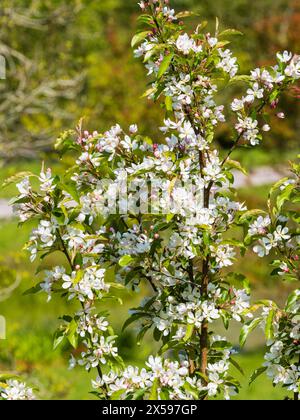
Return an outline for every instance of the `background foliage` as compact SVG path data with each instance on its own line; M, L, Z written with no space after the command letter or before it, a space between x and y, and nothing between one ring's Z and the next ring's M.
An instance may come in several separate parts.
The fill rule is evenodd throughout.
M62 128L73 127L80 116L85 116L89 127L104 130L116 121L126 126L129 119L139 124L143 130L151 135L157 135L152 128L160 125L160 112L146 101L138 101L145 88L143 69L139 62L133 59L129 44L136 25L137 6L136 1L106 0L99 2L88 0L76 0L72 2L65 0L3 0L0 15L0 52L7 59L7 80L0 84L1 105L0 128L0 152L3 157L32 156L39 150L49 149L53 140ZM246 34L235 43L236 51L246 71L254 66L272 63L274 53L280 49L299 51L300 36L300 6L297 0L264 0L258 3L247 0L214 0L175 0L171 3L178 9L194 9L199 15L196 20L209 20L212 28L217 15L224 27L234 27ZM264 147L270 149L274 146L286 149L293 147L300 129L298 120L299 106L295 98L300 92L294 91L287 96L285 105L291 117L288 122L277 123L277 130ZM224 133L220 133L220 143L224 142Z

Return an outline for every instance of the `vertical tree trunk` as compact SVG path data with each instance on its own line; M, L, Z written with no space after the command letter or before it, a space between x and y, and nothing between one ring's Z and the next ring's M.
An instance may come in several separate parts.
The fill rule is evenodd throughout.
M204 376L205 375L207 374L208 352L208 329L209 325L207 320L206 319L202 321L201 330L200 343L201 365L201 372ZM203 274L201 288L201 293L202 297L207 295L208 285L208 281L209 281L208 277L209 263L207 258L206 258L203 263L203 267L202 274Z
M208 319L204 319L201 326L200 346L201 364L200 370L203 375L207 376L208 352L208 342L209 324L207 320ZM208 292L209 276L209 258L208 256L203 260L202 272L201 295L206 297ZM204 188L204 208L209 209L210 189L212 188L209 186ZM203 176L203 169L205 166L205 159L202 152L200 152L199 159L201 167L201 172ZM207 384L203 378L203 382L206 386Z

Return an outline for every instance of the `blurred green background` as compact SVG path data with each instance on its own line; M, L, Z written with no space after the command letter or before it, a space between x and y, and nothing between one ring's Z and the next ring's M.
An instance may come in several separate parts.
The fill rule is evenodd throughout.
M139 12L136 0L72 0L0 0L0 54L6 58L7 79L0 82L0 182L19 171L28 170L38 173L42 159L61 173L65 169L53 152L53 142L61 130L73 128L80 117L85 117L85 125L92 129L105 130L118 121L125 129L132 123L138 123L142 132L159 139L159 130L163 117L160 107L140 98L146 88L147 82L143 67L133 56L130 46L130 40L136 28L136 18ZM25 375L31 384L40 389L40 397L50 399L89 399L90 375L79 369L67 371L68 348L52 351L53 334L58 322L56 317L74 310L55 298L48 304L44 295L24 296L23 292L36 284L35 267L30 264L21 250L33 226L19 229L15 220L3 218L0 223L0 314L7 318L7 339L0 341L0 371L16 371ZM192 9L199 13L198 21L208 20L210 31L214 29L215 16L219 18L222 26L235 28L243 32L244 36L236 39L232 47L242 63L241 73L259 66L273 64L276 51L287 49L300 53L300 4L298 0L213 0L173 0L171 4L179 10ZM242 154L238 152L234 158L240 158L251 173L258 165L281 171L287 166L289 158L299 153L300 115L299 99L300 89L296 88L286 95L280 106L288 116L286 120L273 119L273 129L260 148ZM238 357L247 376L241 380L244 386L239 399L280 399L285 394L279 389L274 388L264 376L248 388L247 378L251 372L261 364L263 356L263 336L259 332L252 336L246 348ZM250 251L246 259L238 263L237 270L248 276L252 284L254 297L272 298L281 303L289 291L288 286L270 278L269 271ZM132 328L118 343L127 362L140 365L153 349L150 337L139 348ZM251 208L264 207L269 185L241 187L237 195ZM119 332L129 309L138 303L139 297L128 293L120 310L113 312L111 321ZM218 133L220 148L229 148L228 129L225 124ZM0 205L5 203L16 192L11 188L0 191ZM237 325L233 327L232 340L236 345L239 330ZM221 91L220 100L226 102L226 97ZM263 174L260 184L265 184ZM191 26L197 22L190 19Z

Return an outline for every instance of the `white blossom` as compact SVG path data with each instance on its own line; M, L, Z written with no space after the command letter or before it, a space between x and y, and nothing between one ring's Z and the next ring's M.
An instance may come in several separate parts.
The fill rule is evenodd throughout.
M277 53L277 57L282 63L286 63L290 61L291 60L293 55L292 54L291 52L285 51L282 53Z
M34 394L32 389L27 387L25 383L20 382L17 380L8 380L5 387L0 387L1 397L6 400L34 400L35 398Z

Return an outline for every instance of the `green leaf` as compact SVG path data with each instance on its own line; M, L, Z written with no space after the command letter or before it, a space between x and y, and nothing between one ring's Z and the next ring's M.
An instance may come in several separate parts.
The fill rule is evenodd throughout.
M273 194L274 193L287 181L288 181L289 178L287 177L284 178L275 183L271 188L269 194L269 196L270 198Z
M275 310L270 310L266 320L265 333L266 339L269 340L273 338L274 334L273 322L275 314Z
M238 273L230 272L232 273L228 273L228 277L231 278L232 278L236 281L237 281L243 285L243 290L244 288L249 295L251 291L250 287L250 283L249 279L246 278L243 274L239 273Z
M198 400L199 399L199 395L197 391L198 390L194 388L190 383L186 382L185 381L184 388L195 400Z
M252 81L251 76L247 75L237 75L230 79L229 85L230 84L236 83L240 82L243 82L248 83Z
M119 283L114 283L116 282L110 283L108 281L107 285L114 289L121 290L127 289L126 288L123 284Z
M166 110L169 112L172 112L173 110L173 105L172 98L170 96L166 96L165 101Z
M159 342L161 338L162 334L162 333L158 328L154 328L153 334L153 338L154 338L156 342Z
M192 324L188 324L186 331L186 333L183 339L184 342L186 342L192 337L194 330L194 325Z
M133 48L138 44L140 43L148 36L149 32L150 31L145 31L137 34L133 37L131 43L131 47Z
M240 342L241 347L243 347L250 332L251 332L261 323L262 319L263 318L258 318L251 321L251 322L243 326L242 330L241 331L239 340Z
M15 197L10 200L9 199L8 205L11 206L12 206L16 204L21 204L28 203L30 202L30 198L28 197L24 197L18 198L20 197Z
M175 214L169 213L171 214L167 214L166 217L166 222L169 223L175 216Z
M149 314L147 313L139 312L131 315L125 322L122 328L122 332L123 331L130 325L134 322L141 318L141 317L145 316L149 316Z
M57 349L64 339L65 337L65 332L63 331L56 331L54 335L53 350Z
M229 324L230 318L229 314L224 310L220 310L220 315L223 322L224 326L226 330L229 328Z
M197 26L196 30L196 34L200 34L198 33L205 28L208 24L208 21L204 21L202 22L198 25Z
M174 56L174 53L170 53L169 55L165 56L160 66L158 73L158 78L161 78L163 75L168 69Z
M150 25L153 19L151 15L145 14L139 15L137 19L139 23L147 24Z
M61 183L60 182L59 186L62 190L67 192L77 203L80 203L80 198L78 193L78 189L75 183L72 182L67 184Z
M111 267L107 268L105 272L104 279L105 283L113 283L115 280L115 267Z
M15 184L19 182L28 177L37 177L31 172L20 172L8 178L2 183L1 188L4 188L12 184Z
M78 147L74 141L73 138L75 134L76 134L74 130L68 130L61 133L61 134L57 139L55 142L55 150L59 151L61 155L65 153L68 150L75 149ZM81 123L80 121L79 126Z
M157 89L157 87L155 86L150 88L142 95L142 98L148 97L149 96L155 93L156 93Z
M211 348L211 349L218 350L223 350L227 348L232 348L232 344L224 340L219 340L212 343Z
M27 290L23 293L24 296L28 295L35 294L41 291L40 283L41 284L40 282L39 284L38 284L35 286Z
M227 40L223 40L225 41L218 42L216 46L216 48L223 48L227 45L231 43L231 42Z
M170 393L168 389L164 388L160 390L160 400L165 401L169 401L170 399Z
M153 385L152 385L150 394L149 399L150 401L157 400L158 398L158 378L155 378L153 382Z
M77 328L77 324L75 320L73 319L69 325L67 338L70 343L71 344L73 348L77 348L78 343Z
M133 258L129 255L123 255L125 256L121 257L118 263L121 267L125 267L129 265L133 260Z
M151 327L151 324L147 324L149 325L145 325L139 332L136 338L137 345L141 345L140 344L146 333Z
M278 210L281 210L282 207L285 202L289 200L291 194L294 189L294 185L288 185L279 195L277 198L276 203Z
M73 281L74 286L75 285L79 283L82 279L84 274L84 271L82 270L78 270L76 273L76 275Z
M126 392L124 389L120 389L122 390L115 391L110 397L110 399L114 401L115 400L120 400L122 395Z
M176 16L177 19L181 19L193 16L197 16L197 14L191 11L181 11L183 12L179 12Z
M245 375L245 374L242 368L239 364L239 363L234 360L235 359L230 358L229 361L244 377Z
M145 389L140 389L133 394L133 400L142 400L145 393L146 393L147 389L148 388L143 388Z
M297 301L300 300L300 289L298 289L294 291L288 296L287 302L285 308L286 311L289 312Z
M267 370L267 367L261 367L257 369L253 372L253 373L250 378L249 385L250 385L262 374Z
M237 30L233 29L227 29L223 31L219 34L219 38L229 36L238 36L236 35L240 36L244 34L243 33Z
M230 159L226 161L226 165L227 167L235 169L241 172L246 175L248 175L248 173L246 169L242 166L240 162L234 160L230 160Z
M239 220L240 223L243 223L248 220L254 217L256 217L260 215L266 215L268 214L264 211L259 209L252 209L254 210L250 210L243 213Z
M231 246L240 247L244 247L244 243L236 239L227 239L223 241L222 240L222 244L233 245Z

